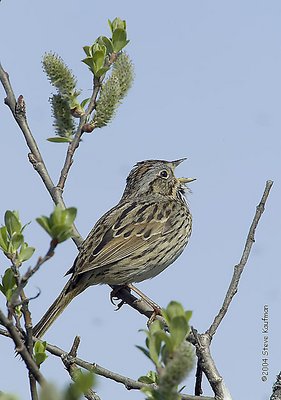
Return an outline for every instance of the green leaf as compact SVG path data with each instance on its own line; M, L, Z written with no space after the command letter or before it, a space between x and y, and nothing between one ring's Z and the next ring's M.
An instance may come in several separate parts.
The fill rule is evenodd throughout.
M108 24L110 28L111 32L113 32L113 28L112 23L108 18Z
M32 223L31 222L30 220L29 222L28 222L22 227L21 232L22 233L25 228Z
M81 61L86 64L87 66L88 64L88 66L93 73L95 72L95 65L92 57L87 57Z
M36 341L34 345L34 351L35 353L40 352L44 352L46 349L46 341L40 342L42 341Z
M51 236L52 236L51 228L50 227L49 222L49 218L45 216L41 216L41 217L36 218L36 220L41 227Z
M50 217L42 216L36 219L37 221L50 236L55 239L60 243L70 238L73 234L73 230L72 225L76 216L77 211L76 208L72 207L65 209L58 205L57 205L52 213L51 213Z
M16 281L14 275L14 274L11 268L7 268L5 272L3 278L2 276L2 281L1 290L3 294L7 296L8 289L9 290L13 290L16 286Z
M92 372L83 373L80 369L76 370L75 369L74 375L73 377L75 382L70 385L69 386L66 391L63 397L64 400L77 400L81 399L81 395L85 393L93 386L94 382L94 376Z
M152 334L156 333L157 332L162 330L162 326L159 320L155 320L150 326L149 329L149 333Z
M9 289L11 288L7 289L5 294L7 301L10 301L14 291L14 289Z
M75 384L79 389L82 393L84 393L90 389L93 386L94 382L94 377L93 373L89 372L85 373L80 372L75 378Z
M5 224L7 228L8 233L10 236L10 237L15 233L20 233L21 231L22 226L20 221L19 220L18 215L19 214L14 211L7 210L4 217Z
M96 41L98 43L105 46L106 48L106 54L108 55L112 54L113 50L112 41L108 38L104 36L100 36Z
M35 248L33 247L28 247L27 243L23 243L23 245L21 247L18 257L18 259L22 262L26 261L31 258L35 250Z
M117 29L121 29L126 30L126 21L121 19L122 18L116 17L112 22L111 21L109 26L112 28L112 33Z
M129 42L129 40L127 40L127 34L125 30L123 29L117 28L119 29L115 29L112 36L112 44L114 52L117 53L123 49Z
M180 303L175 301L171 301L168 305L166 309L163 310L163 315L169 326L169 323L172 319L173 318L177 316L185 316L185 311L183 307Z
M10 243L12 247L12 253L15 253L18 248L23 244L24 240L24 236L20 233L14 233L12 237Z
M53 227L57 225L63 225L65 220L65 214L63 213L63 209L61 206L57 205L56 205L53 212L51 214L49 220L49 224L51 228L52 231L53 229Z
M87 57L91 57L92 56L90 48L91 50L91 47L89 46L84 46L83 49L85 53L87 56Z
M150 378L149 378L146 376L140 376L137 380L140 382L144 383L149 384L153 383Z
M48 357L47 354L43 353L38 353L40 352L36 353L35 357L35 361L38 366L42 364L47 358Z
M153 336L152 335L149 339L149 341L148 345L150 357L153 362L157 368L158 366L159 368L160 364L159 357L158 348L156 345L155 341L155 337Z
M181 316L177 316L172 319L169 325L170 335L172 342L176 349L184 340L189 330L189 327L185 317Z
M71 143L73 139L72 138L64 137L50 137L52 138L48 138L46 139L50 142L61 143Z
M141 382L149 384L156 383L157 383L158 379L158 376L156 372L154 371L150 371L144 376L142 376L138 378L138 381Z
M47 357L46 350L46 341L42 342L40 341L36 341L34 347L34 356L36 364L39 366L45 361L48 356Z
M136 345L137 348L141 351L150 359L151 359L150 356L150 355L149 351L141 346Z
M189 322L190 318L191 320L192 315L192 311L188 310L190 311L186 311L185 314L186 321Z
M104 65L105 59L105 55L104 51L100 50L98 50L93 54L94 70L95 75L97 71L101 69Z
M88 98L84 99L81 103L81 107L83 108L87 105L90 100L90 98Z
M8 250L8 237L7 230L6 226L4 226L0 228L0 246L4 252L7 252Z
M166 334L163 330L158 332L157 333L158 340L161 340L163 344L164 342L166 346L167 347L167 351L171 352L172 350L172 344L171 337Z
M61 224L63 225L57 225L52 228L52 237L58 240L59 244L60 243L68 239L73 235L73 231L72 227L66 228L65 229L65 225Z
M64 210L65 218L65 224L71 226L73 223L76 217L77 213L77 209L74 207L70 207Z
M96 71L95 76L98 78L105 74L110 68L108 67L104 67L100 68L100 69Z

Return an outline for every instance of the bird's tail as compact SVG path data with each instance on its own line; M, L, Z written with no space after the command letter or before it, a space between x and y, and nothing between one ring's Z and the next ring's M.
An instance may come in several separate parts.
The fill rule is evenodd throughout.
M60 294L47 311L41 319L33 328L33 335L38 338L41 338L53 323L75 297L83 291L87 287L80 285L73 285L73 281L70 279L65 286Z

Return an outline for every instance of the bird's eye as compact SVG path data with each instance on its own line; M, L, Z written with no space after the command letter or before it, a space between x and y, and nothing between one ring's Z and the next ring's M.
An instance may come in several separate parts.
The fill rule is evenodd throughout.
M169 174L168 174L167 170L164 170L160 171L159 175L163 178L166 178L164 179L168 178Z

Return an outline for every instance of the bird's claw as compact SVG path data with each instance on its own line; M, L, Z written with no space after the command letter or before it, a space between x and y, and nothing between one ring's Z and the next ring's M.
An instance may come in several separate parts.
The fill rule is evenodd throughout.
M111 292L110 295L110 300L113 305L116 306L115 312L116 311L120 310L120 308L127 303L123 300L121 300L117 305L115 301L120 299L118 295L118 293L121 289L125 289L129 291L130 292L131 290L126 286L115 286Z

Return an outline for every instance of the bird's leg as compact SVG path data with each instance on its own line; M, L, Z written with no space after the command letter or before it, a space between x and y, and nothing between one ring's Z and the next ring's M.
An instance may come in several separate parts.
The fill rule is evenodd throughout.
M130 290L134 292L147 304L153 309L153 316L155 317L151 320L155 319L156 314L157 315L161 315L161 307L148 297L141 291L133 285L132 284L128 284L127 286ZM150 319L152 318L151 316Z
M154 321L157 315L161 315L161 307L153 301L148 297L141 291L133 285L132 284L128 284L126 285L117 285L111 286L113 290L111 291L110 295L110 299L112 304L115 305L114 299L118 299L119 298L118 293L121 289L125 289L130 292L132 291L136 293L143 301L153 309L153 313L149 319L148 324L149 325ZM115 310L119 310L125 303L125 300L121 300L117 305L117 309Z

